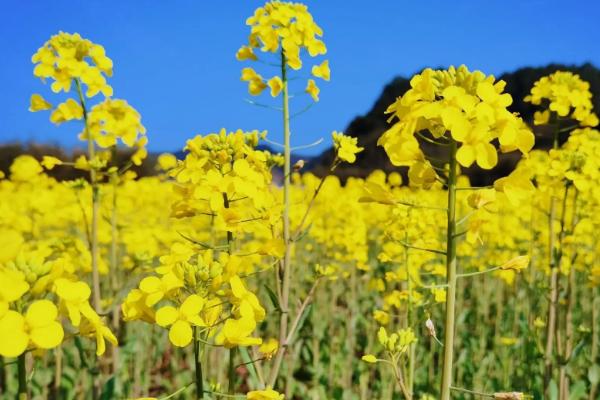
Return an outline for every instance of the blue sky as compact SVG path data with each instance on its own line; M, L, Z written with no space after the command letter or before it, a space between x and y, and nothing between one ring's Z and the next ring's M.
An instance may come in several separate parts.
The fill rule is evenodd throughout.
M238 80L244 64L235 60L235 51L246 41L248 30L244 20L263 2L246 0L211 1L203 0L142 1L92 0L85 1L63 0L1 0L0 5L0 84L0 141L30 141L56 143L69 147L77 146L76 134L80 128L77 124L55 126L49 122L47 113L32 114L27 111L30 94L37 92L55 100L48 87L32 75L31 55L53 34L60 30L79 33L104 47L114 62L114 76L110 81L117 97L126 99L140 112L149 137L149 149L153 151L175 151L182 148L186 139L195 135L218 131L221 127L268 130L270 139L281 140L280 116L276 111L249 105L246 85ZM537 66L552 62L578 64L589 61L600 67L600 1L534 1L520 0L488 1L320 0L306 1L311 13L324 30L333 79L321 85L321 102L292 121L293 145L302 145L324 137L325 141L307 153L317 153L329 146L331 130L343 130L354 117L368 111L386 83L398 75L408 76L424 67L466 64L469 68L497 74L524 66ZM301 95L291 103L297 112L310 100ZM266 93L257 100L277 105ZM258 66L265 76L271 73L265 66Z

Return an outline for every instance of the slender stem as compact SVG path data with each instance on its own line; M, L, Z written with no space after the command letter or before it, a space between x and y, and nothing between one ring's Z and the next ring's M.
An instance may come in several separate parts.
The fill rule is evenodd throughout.
M192 384L193 383L190 383L185 386L170 394L165 397L162 397L158 400L167 400L173 398L189 388Z
M90 247L92 266L92 279L93 301L94 308L97 313L101 313L101 305L100 282L98 263L99 254L98 247L98 233L99 211L99 188L97 180L97 172L94 166L95 154L95 146L93 138L89 130L88 117L88 113L85 100L79 79L75 79L80 104L82 108L86 134L87 138L88 154L90 166L90 182L92 190L92 218L90 230L90 236L91 238Z
M456 228L455 212L456 202L456 188L457 174L456 159L457 145L455 141L451 139L450 152L450 158L448 182L448 200L447 223L447 240L446 257L447 279L446 312L444 332L444 355L442 375L441 400L449 400L452 382L455 314L456 289L457 275L456 242L455 232Z
M212 394L218 397L230 398L245 399L246 397L246 395L241 395L229 394L211 391L205 391L205 393L210 394Z
M200 348L200 342L197 336L197 329L198 328L194 327L194 355L195 377L196 395L196 399L203 399L204 395L203 381Z
M282 91L283 107L284 160L284 172L283 195L284 199L283 220L283 238L285 249L283 264L282 294L280 301L281 311L279 331L279 344L283 343L287 337L289 313L289 300L291 277L291 255L290 216L290 195L291 181L290 177L291 165L290 131L289 116L289 97L287 73L286 58L282 47L281 52L281 77L283 85ZM286 351L286 346L280 346L276 355L272 370L268 381L270 386L273 387L278 376L282 361Z
M590 292L591 298L591 305L592 309L591 314L591 324L592 328L591 335L591 355L590 359L592 364L598 364L598 353L600 347L598 343L599 339L599 335L598 333L599 329L598 325L599 317L599 312L600 288L596 288L592 287ZM589 395L588 400L593 400L598 398L596 396L598 391L598 382L594 382L591 386Z
M413 321L413 302L410 271L409 268L409 250L405 246L404 253L404 264L406 271L406 280L408 296L407 313L407 327L412 329ZM415 343L411 343L409 348L408 357L409 357L408 364L407 382L408 386L408 393L412 394L414 390L415 357L416 348ZM408 243L408 231L406 230L404 234L404 241ZM410 219L410 208L407 213L407 219Z
M117 199L118 185L118 181L117 176L112 176L112 193L111 226L110 271L110 285L113 299L112 310L112 328L117 335L120 327L120 307L117 298L119 290L118 245L119 236L118 227ZM118 374L120 362L119 359L119 346L113 346L111 350L112 352L112 372L117 386L118 384ZM113 159L116 159L116 146L113 146Z
M55 360L54 382L52 390L57 399L60 391L62 376L63 364L63 356L62 345L60 345L54 350Z
M488 398L495 398L495 394L481 392L467 389L455 387L453 387L449 388L453 391L469 394L476 396Z
M232 395L235 391L235 387L236 369L235 360L236 348L234 347L230 349L229 348L229 352L228 375L228 393Z
M395 203L398 204L413 208L427 209L445 211L447 212L447 208L445 207L428 206L424 205L420 205L407 202L398 200L396 200Z
M297 240L301 234L305 223L317 197L324 184L327 174L321 178L321 179L311 198L311 199L303 216L300 223L297 228L293 236L293 240Z
M473 272L471 273L467 273L457 274L457 278L471 277L474 276L496 271L502 269L499 267L494 267L486 270Z
M228 379L228 393L232 394L235 389L235 348L231 348L229 351ZM233 240L234 240L232 231L227 231L227 251L230 256L233 252ZM224 206L226 209L230 207L229 199L227 193L223 193Z
M314 283L310 290L305 299L298 310L297 314L289 330L288 337L287 335L285 342L280 346L289 346L293 340L293 336L295 333L299 325L299 323L306 308L311 302L313 298L316 289L320 281L319 277Z
M567 304L565 320L565 347L563 357L564 362L560 365L560 394L559 398L565 399L569 399L569 392L570 380L567 371L567 364L572 355L574 346L574 335L573 314L577 295L576 284L576 271L572 262L571 264L568 277L567 296ZM575 187L574 191L570 232L573 232L577 223L577 206L578 192ZM565 198L563 202L563 215L561 218L561 232L560 247L562 253L563 243L565 216L564 214L565 210L568 186L565 190Z
M17 361L18 367L18 400L28 400L29 398L27 384L26 358L26 353L24 353L19 356Z
M390 364L392 365L395 377L398 384L405 399L408 400L412 400L412 396L405 383L401 369L399 368L397 364L398 360L394 358L392 362Z
M546 343L544 355L545 372L544 373L544 389L546 397L550 398L549 388L549 384L553 374L553 366L554 346L556 325L558 294L558 262L555 240L554 225L554 221L556 217L556 198L553 194L550 200L549 223L549 248L548 248L550 264L550 298L548 310L546 337ZM554 134L553 143L553 148L558 150L559 144L559 133L557 129Z
M434 249L427 248L415 246L409 244L404 242L400 242L401 245L407 248L409 248L422 251L429 252L437 254L445 255L447 254L445 251Z

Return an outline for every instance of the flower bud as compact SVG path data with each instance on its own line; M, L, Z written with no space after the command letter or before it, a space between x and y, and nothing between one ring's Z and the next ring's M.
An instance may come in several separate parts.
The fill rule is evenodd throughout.
M299 171L303 168L305 164L304 160L300 159L293 165L293 169L295 172Z
M436 337L435 327L433 321L429 318L428 318L425 323L425 325L429 332L430 336L435 337Z

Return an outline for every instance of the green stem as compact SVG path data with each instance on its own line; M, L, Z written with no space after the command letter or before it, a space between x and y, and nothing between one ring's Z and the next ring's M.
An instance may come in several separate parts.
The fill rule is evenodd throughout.
M496 271L502 269L499 267L494 267L486 270L467 273L457 274L457 278L471 277Z
M195 375L196 395L196 399L203 399L204 395L203 381L201 360L200 347L200 343L197 337L197 329L198 328L194 327L194 357Z
M558 260L555 241L554 226L554 221L556 217L556 197L551 194L549 217L549 244L550 274L550 299L548 309L546 337L546 343L544 355L544 386L545 396L550 397L549 386L553 373L553 360L557 312L558 292ZM559 130L554 131L553 146L554 150L559 148Z
M229 353L228 376L228 393L232 395L235 391L235 370L236 372L235 363L235 357L236 347L229 349Z
M229 351L228 379L228 393L233 393L235 389L235 348L231 348ZM234 243L233 232L227 230L227 251L230 256L233 252L233 247ZM226 209L230 207L229 199L226 193L223 193L224 206Z
M406 246L404 249L404 264L406 271L406 280L408 296L407 313L407 327L412 329L413 321L413 304L411 280L409 265L409 251ZM409 348L408 357L409 357L407 378L408 392L412 395L414 388L415 357L415 351L416 347L414 343L412 343ZM408 231L405 231L404 236L404 242L408 243ZM407 219L410 219L410 208L407 213Z
M30 397L28 395L27 382L26 359L26 353L22 353L18 358L17 365L18 363L18 400L26 400Z
M457 171L456 160L457 144L453 139L450 146L450 158L448 182L448 200L447 223L447 240L446 257L447 279L446 314L444 332L444 355L442 375L441 400L449 400L452 382L455 315L456 287L457 275L456 242L455 232L456 228L456 217L455 213L456 203L456 191Z
M290 180L291 162L290 131L289 116L289 98L286 59L283 49L281 51L281 77L283 85L282 91L283 107L284 160L284 169L283 196L284 200L283 219L283 238L285 249L283 264L283 273L281 299L280 300L281 311L279 331L279 340L280 346L276 355L268 382L271 387L273 387L277 378L286 349L284 345L287 336L289 317L289 300L291 277L291 253L290 220L290 198L291 178Z
M162 397L158 400L167 400L173 398L189 388L192 384L191 383L187 385L170 394L165 397Z
M488 398L495 398L495 395L493 394L476 391L455 387L453 387L449 388L453 391L469 394L476 396Z
M93 165L95 158L95 146L94 141L89 130L88 117L88 113L84 96L82 90L80 79L75 79L76 86L80 104L82 108L87 140L88 154L90 166L90 182L92 190L92 218L90 230L90 236L91 240L90 247L92 266L92 278L93 300L94 310L101 315L101 305L100 282L98 263L99 254L98 251L98 233L99 211L99 188L97 180L97 171Z
M112 327L116 335L119 335L120 323L120 307L117 298L119 290L118 248L118 242L119 238L118 225L117 200L118 190L118 176L112 176L112 188L113 194L112 198L111 223L110 271L110 285L113 299L112 308ZM117 378L120 364L119 357L119 346L112 346L112 372L115 378L115 383L118 389L119 383ZM116 146L113 146L113 160L116 160Z

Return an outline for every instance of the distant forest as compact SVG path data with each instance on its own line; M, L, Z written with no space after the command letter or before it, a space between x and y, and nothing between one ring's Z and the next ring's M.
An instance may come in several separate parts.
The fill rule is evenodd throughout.
M359 137L359 145L365 148L364 152L358 154L356 163L350 165L342 164L335 172L343 179L352 176L364 177L375 169L380 169L388 172L401 169L391 165L383 149L377 146L378 137L388 128L387 117L384 112L388 106L398 97L404 94L410 87L410 78L397 77L386 86L372 108L367 114L355 118L344 131L347 135ZM510 73L505 73L497 78L507 82L505 91L511 94L514 100L510 107L511 111L518 112L526 122L530 123L533 119L534 108L530 103L526 103L522 100L529 92L535 81L558 70L568 70L580 75L582 79L590 83L590 87L593 97L594 109L600 112L600 70L591 64L587 63L580 66L570 66L558 64L552 64L542 67L525 67ZM485 185L506 174L513 169L519 158L518 152L500 155L498 166L491 171L483 171L475 168L464 172L471 177L473 183ZM313 159L309 167L318 175L322 175L331 163L334 152L330 149ZM541 129L535 129L536 141L536 148L546 148L550 145L551 139L549 135Z

